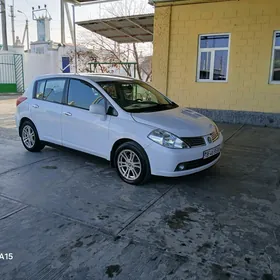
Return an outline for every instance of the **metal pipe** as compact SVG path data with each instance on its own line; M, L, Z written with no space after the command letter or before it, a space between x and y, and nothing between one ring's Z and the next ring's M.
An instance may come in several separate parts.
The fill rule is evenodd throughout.
M121 1L119 0L106 0L92 1L84 2L80 2L77 0L66 0L66 1L75 5L82 6L94 4L96 4L110 2Z
M70 33L73 45L74 43L73 26L70 13L68 4L66 2L65 5L65 9L67 17L68 25L69 25Z
M64 5L64 0L60 0L60 4L61 16L61 43L64 44L65 44L65 20Z
M87 2L83 2L78 5L82 5L81 6L95 4L100 4L110 2L114 2L119 1L121 0L99 0L101 1Z
M73 29L74 45L74 51L75 67L75 73L76 75L78 71L77 62L77 48L76 33L76 29L75 14L75 5L72 5L73 13Z

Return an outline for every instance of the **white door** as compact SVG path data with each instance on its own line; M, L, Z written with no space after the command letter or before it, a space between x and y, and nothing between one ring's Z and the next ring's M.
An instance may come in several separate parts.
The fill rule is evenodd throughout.
M57 144L62 145L61 124L62 102L63 94L65 90L66 86L66 79L60 78L56 78L54 79L40 80L35 87L35 93L34 97L31 102L31 116L34 123L37 129L40 139L46 141Z
M84 81L76 79L71 79L69 82L69 88L66 100L67 105L63 105L62 110L62 141L63 145L71 148L96 155L102 157L107 158L110 153L109 142L109 134L108 129L111 118L108 114L105 119L102 116L93 114L89 112L90 105L94 103L106 106L106 101L102 95L91 85Z

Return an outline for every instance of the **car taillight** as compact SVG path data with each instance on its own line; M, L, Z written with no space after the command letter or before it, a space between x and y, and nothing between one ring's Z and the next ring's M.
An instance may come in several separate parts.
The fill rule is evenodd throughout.
M21 96L17 98L16 102L16 106L17 106L27 99L27 97Z

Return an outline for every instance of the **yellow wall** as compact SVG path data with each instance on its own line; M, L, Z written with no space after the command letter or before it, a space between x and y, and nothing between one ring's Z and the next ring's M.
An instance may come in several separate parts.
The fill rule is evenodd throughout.
M280 113L280 85L269 84L273 38L274 30L280 30L280 0L241 0L234 1L198 4L181 5L157 6L155 11L153 73L153 83L155 87L161 90L176 102L183 106L212 109L238 110ZM199 35L210 33L231 33L228 82L224 83L196 82L196 78Z
M157 42L156 44L154 43L154 53L158 55L153 56L153 69L155 70L153 73L153 83L157 86L158 90L163 92L167 92L168 73L169 63L169 58L168 60L169 53L170 33L171 11L171 6L167 7L162 7L156 10L154 24L154 42Z

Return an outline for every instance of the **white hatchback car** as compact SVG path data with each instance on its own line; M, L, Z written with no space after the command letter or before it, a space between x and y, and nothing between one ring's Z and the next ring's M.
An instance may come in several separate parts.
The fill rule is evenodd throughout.
M53 143L98 156L109 160L120 176L126 182L132 184L140 184L145 182L150 178L151 174L170 177L183 176L204 170L214 165L220 159L223 137L216 126L211 120L200 114L186 108L182 108L144 82L126 77L105 75L88 75L58 74L41 76L34 80L24 94L17 99L16 123L23 145L28 151L37 152L43 149L46 144Z

